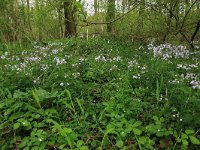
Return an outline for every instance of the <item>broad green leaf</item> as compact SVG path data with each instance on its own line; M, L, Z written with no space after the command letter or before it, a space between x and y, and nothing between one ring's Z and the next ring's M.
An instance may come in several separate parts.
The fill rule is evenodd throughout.
M153 119L156 121L158 121L158 117L157 116L153 116Z
M195 133L195 131L193 130L186 130L185 132L187 135Z
M83 146L78 149L80 150L89 150L89 148L87 146Z
M186 134L182 133L181 137L182 141L184 139L188 139L188 136Z
M134 128L139 126L143 123L140 121L136 121L133 125L132 127Z
M101 145L105 144L104 143L104 141L107 135L111 133L115 134L119 136L117 132L116 133L115 128L110 128L106 130L103 137Z
M124 147L123 146L123 141L120 140L116 142L116 146L120 148Z
M78 140L77 143L77 147L81 147L84 143L82 140Z
M0 109L2 109L6 104L7 103L2 103L4 102L0 103Z
M186 140L182 140L183 145L187 146L188 145L188 141Z
M20 127L20 123L15 123L13 126L14 131L15 130L19 128Z
M32 91L32 95L33 95L35 101L39 108L41 108L40 101L40 100L36 92L36 90L34 91Z
M192 143L196 145L200 145L200 142L198 138L197 140L197 138L193 136L189 136Z
M133 130L134 134L139 135L143 132L142 131L136 128L133 128Z
M62 150L65 146L67 144L62 144L64 145L59 146L59 150L60 148Z

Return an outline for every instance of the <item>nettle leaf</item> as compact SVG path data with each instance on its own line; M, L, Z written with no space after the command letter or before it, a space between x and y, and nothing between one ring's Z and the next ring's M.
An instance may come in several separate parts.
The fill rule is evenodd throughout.
M196 145L200 145L200 142L198 138L197 140L197 138L193 136L189 136L190 139L192 143Z

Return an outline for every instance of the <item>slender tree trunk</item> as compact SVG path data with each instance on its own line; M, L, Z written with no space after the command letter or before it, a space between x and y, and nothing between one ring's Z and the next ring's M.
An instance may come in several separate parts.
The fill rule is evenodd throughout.
M108 0L107 13L107 19L106 17L107 22L111 22L109 23L107 25L107 33L114 35L112 34L114 34L114 30L113 23L111 21L115 18L115 0Z
M42 29L41 20L40 7L39 0L35 0L35 5L36 17L37 31L38 32L37 35L37 40L41 42L42 40Z
M127 0L122 0L122 11L123 15L125 12L126 4Z
M133 0L128 0L128 4L129 10L133 2Z
M142 28L143 28L144 24L143 21L144 23L143 19L144 21L145 7L145 0L143 0L140 6L139 10L138 23L137 27L137 31L139 34Z
M76 27L74 15L73 5L73 1L66 0L68 1L64 2L64 8L65 24L65 37L75 37L76 35Z
M200 19L197 23L195 30L191 38L190 43L191 48L194 48L194 40L197 34L200 29Z
M98 12L98 0L94 0L94 6L95 16Z
M30 31L31 33L32 31L30 18L30 1L28 0L26 0L27 8L27 17L28 27Z
M58 19L58 20L60 28L60 38L62 38L64 34L63 26L62 17L62 11L60 6L58 9L57 7Z

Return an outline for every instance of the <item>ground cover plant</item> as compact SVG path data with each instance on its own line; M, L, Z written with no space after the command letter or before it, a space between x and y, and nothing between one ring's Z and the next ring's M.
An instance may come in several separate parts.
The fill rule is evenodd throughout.
M0 114L0 141L1 149L5 150L10 149L38 150L43 149L59 149L63 150L72 149L76 150L99 149L138 149L142 150L147 149L199 149L200 141L200 135L199 131L200 123L200 52L197 44L194 50L190 50L186 47L182 45L172 45L167 43L160 45L153 43L138 45L133 42L128 40L124 41L115 39L103 38L99 38L86 40L75 38L77 39L67 39L42 43L34 43L23 46L15 44L15 46L0 45Z

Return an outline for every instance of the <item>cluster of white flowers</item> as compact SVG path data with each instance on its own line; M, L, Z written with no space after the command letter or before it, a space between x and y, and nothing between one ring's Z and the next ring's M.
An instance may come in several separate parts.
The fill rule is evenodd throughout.
M190 83L190 85L191 85L193 89L200 89L200 82L196 80L192 80Z
M80 75L80 73L78 72L74 73L72 73L72 75L74 78L78 78Z
M137 75L133 75L133 79L140 79L141 75L139 74L135 74Z
M110 71L116 70L120 70L117 65L113 65L109 70Z
M106 56L98 56L94 58L96 59L94 60L101 62L99 61L105 62L108 60L104 57Z
M198 68L198 63L196 64L177 64L177 69L192 70L190 69Z
M67 63L65 59L61 59L57 57L55 57L53 61L56 62L56 65L60 65L65 64Z
M37 77L37 78L33 80L34 85L35 84L39 84L40 82L40 77Z
M118 57L113 57L113 59L111 60L116 61L121 61L122 60L120 56L116 56Z
M49 48L50 47L57 46L63 46L64 44L60 42L56 42L58 43L48 43Z
M27 57L26 60L30 62L37 62L41 61L41 58L40 57L36 57L35 55L35 57L33 56L31 57Z
M138 67L139 65L139 64L136 60L132 60L128 62L128 69L132 69L134 67Z
M50 69L48 68L50 67L46 64L41 64L40 66L40 70L43 71Z
M181 74L182 81L183 80L188 80L193 79L197 79L197 75L194 73L187 73L185 74Z
M167 44L163 44L156 46L152 45L154 44L149 44L148 47L149 50L153 50L154 56L155 57L160 57L165 60L167 60L171 58L189 58L190 53L189 52L186 47L181 45L177 46L171 45L173 44L165 43Z
M98 55L100 56L96 56L95 59L96 61L101 62L109 62L118 61L116 62L121 61L122 61L122 60L121 56L117 56L112 58L110 57L106 57L102 55Z

